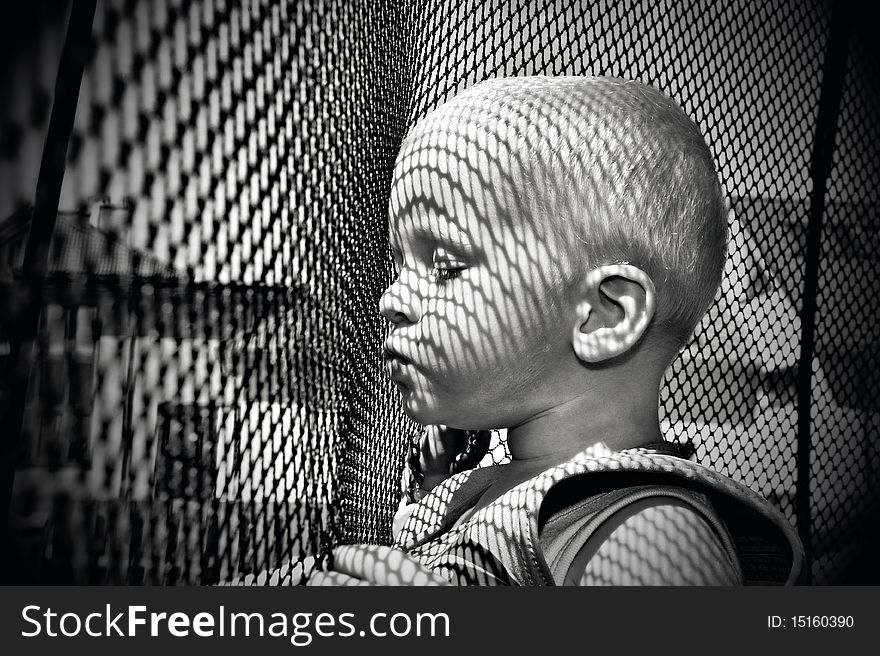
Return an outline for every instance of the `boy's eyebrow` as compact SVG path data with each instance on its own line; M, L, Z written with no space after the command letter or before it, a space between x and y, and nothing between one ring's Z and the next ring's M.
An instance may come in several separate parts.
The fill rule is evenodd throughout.
M430 241L440 241L460 250L472 251L474 246L472 241L467 233L454 224L447 223L432 227L421 226L414 230L414 236L418 239Z

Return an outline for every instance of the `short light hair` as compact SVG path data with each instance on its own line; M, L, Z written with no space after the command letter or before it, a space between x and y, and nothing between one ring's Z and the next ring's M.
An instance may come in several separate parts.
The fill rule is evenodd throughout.
M470 87L426 117L410 134L438 130L473 137L475 125L483 140L490 134L494 146L490 154L510 175L518 207L572 246L568 251L572 276L602 264L626 262L642 268L651 278L657 290L656 326L677 346L683 346L713 301L721 280L727 245L727 210L712 155L697 126L674 101L656 89L637 82L601 77L533 77L491 79Z

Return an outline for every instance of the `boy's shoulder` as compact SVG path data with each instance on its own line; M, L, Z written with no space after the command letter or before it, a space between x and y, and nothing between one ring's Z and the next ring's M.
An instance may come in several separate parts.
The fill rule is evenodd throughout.
M741 585L744 579L738 557L728 532L711 515L698 507L673 503L671 498L656 497L635 503L606 520L599 531L584 530L583 522L570 524L569 532L575 534L560 545L558 540L549 542L542 534L542 547L546 555L553 554L557 556L551 562L555 580L560 583L582 585ZM559 553L569 554L560 567Z

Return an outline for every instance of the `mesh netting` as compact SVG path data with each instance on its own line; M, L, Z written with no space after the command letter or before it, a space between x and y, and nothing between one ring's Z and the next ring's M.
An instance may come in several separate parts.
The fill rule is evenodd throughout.
M667 440L694 443L696 460L748 485L776 505L807 541L813 583L876 582L877 533L880 412L878 405L878 185L875 68L865 36L837 20L840 9L813 2L669 2L259 2L119 0L98 5L75 111L37 325L27 333L16 294L27 282L26 248L32 223L47 220L33 201L68 16L60 3L36 3L23 18L2 81L13 101L0 109L0 282L2 286L3 416L20 416L22 429L4 437L16 453L11 505L9 577L18 581L158 584L211 583L285 566L284 579L299 582L339 542L389 543L403 457L414 430L385 376L379 352L386 328L376 303L393 276L385 228L392 163L408 126L476 81L498 76L598 74L638 79L667 92L696 121L711 146L730 205L730 249L722 291L689 345L667 373L660 411ZM483 464L499 464L508 456L497 435ZM828 179L818 161L831 134ZM11 388L25 368L26 395ZM33 356L12 358L33 341ZM819 252L808 256L810 240L818 235ZM802 325L804 302L816 312Z

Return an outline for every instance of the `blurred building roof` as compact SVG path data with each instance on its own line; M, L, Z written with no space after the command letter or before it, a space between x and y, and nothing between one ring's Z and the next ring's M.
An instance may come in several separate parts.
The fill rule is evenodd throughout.
M47 272L50 276L88 274L96 276L165 278L174 279L180 278L184 275L153 255L128 246L119 235L90 224L91 215L86 212L59 212L50 247ZM24 249L31 222L32 207L26 207L0 223L0 280L20 275L24 254Z

